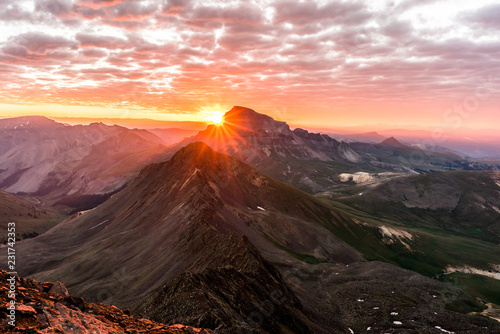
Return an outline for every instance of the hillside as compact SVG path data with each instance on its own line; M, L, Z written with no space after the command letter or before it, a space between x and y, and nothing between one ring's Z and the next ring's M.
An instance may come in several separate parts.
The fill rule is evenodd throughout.
M234 159L214 151L202 143L193 143L177 152L170 161L147 166L132 183L97 208L74 216L37 238L24 241L16 246L18 259L23 265L19 269L21 276L32 275L41 280L59 280L66 284L70 292L92 301L100 301L130 308L134 307L137 314L168 323L176 322L191 326L215 329L222 334L241 330L252 333L345 333L352 329L360 330L364 326L386 331L394 327L394 321L402 322L401 328L426 331L438 326L452 330L474 329L478 334L499 325L491 321L461 314L483 309L482 305L459 289L388 264L367 262L355 246L368 255L372 252L382 253L389 248L378 238L378 228L362 225L313 197L270 178ZM405 247L395 238L394 247ZM396 318L390 316L394 312L402 314Z
M380 228L380 238L388 247L397 250L392 254L386 254L386 259L408 269L414 270L426 275L459 284L467 290L484 299L498 304L500 289L498 264L500 264L500 201L500 191L499 172L489 171L454 171L410 176L400 176L389 180L354 184L345 187L342 192L326 192L318 196L329 201L335 208L351 215L361 224ZM396 248L397 244L404 247Z
M47 231L58 223L66 218L66 215L62 212L45 205L35 198L30 199L30 200L15 196L6 192L0 191L0 229L1 233L0 242L7 242L7 227L9 222L16 222L16 238L21 239L32 238Z

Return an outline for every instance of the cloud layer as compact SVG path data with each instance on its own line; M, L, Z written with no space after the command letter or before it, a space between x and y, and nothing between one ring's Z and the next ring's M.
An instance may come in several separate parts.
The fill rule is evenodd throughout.
M488 95L481 96L482 118L498 116L498 79L491 74L500 73L500 5L487 2L457 6L457 2L431 1L362 2L358 1L196 1L192 0L142 1L108 0L0 0L0 27L4 33L0 40L0 97L4 103L25 104L53 103L121 108L165 114L196 113L204 106L240 104L277 115L300 122L321 124L322 120L367 123L363 118L376 117L385 122L398 117L410 122L409 114L421 113L419 118L431 122L442 122L445 109L472 97L487 82Z

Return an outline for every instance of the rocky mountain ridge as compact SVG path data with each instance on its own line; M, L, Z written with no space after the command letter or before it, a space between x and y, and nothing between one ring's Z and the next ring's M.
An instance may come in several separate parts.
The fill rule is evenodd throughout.
M213 334L212 330L195 328L178 324L172 325L167 325L131 315L129 310L123 311L114 306L97 303L90 303L79 297L71 296L64 285L59 282L38 282L32 279L24 279L16 275L12 276L3 270L0 274L0 280L5 283L9 279L14 278L16 286L16 306L14 327L8 323L13 320L8 316L10 312L8 308L10 300L6 291L10 288L5 284L0 285L0 330L4 333L97 333L122 334L129 333L168 334Z

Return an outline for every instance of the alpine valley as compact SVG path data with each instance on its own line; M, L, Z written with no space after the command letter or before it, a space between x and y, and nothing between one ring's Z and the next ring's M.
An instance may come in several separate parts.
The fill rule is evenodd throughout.
M72 126L35 116L0 120L0 218L5 236L8 222L16 222L17 241L15 245L19 312L16 330L8 325L8 299L2 296L0 328L7 333L300 333L500 333L500 164L494 159L482 160L469 158L443 147L435 151L406 144L393 137L369 136L381 142L339 141L331 136L295 128L246 107L234 107L225 114L222 125L211 125L188 139L180 129L131 129L98 123ZM0 257L0 268L6 270L8 245L3 245Z

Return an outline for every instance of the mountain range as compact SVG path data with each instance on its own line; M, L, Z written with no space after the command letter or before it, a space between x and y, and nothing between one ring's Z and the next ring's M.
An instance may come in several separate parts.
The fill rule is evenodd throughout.
M32 117L0 120L0 189L0 216L17 223L17 235L34 232L15 245L19 275L42 281L62 281L72 295L132 310L133 319L105 308L102 312L129 325L143 317L168 325L181 324L222 333L327 333L390 332L429 333L441 332L480 333L500 331L500 324L484 316L495 317L500 291L498 281L500 258L498 220L500 180L495 163L473 161L451 152L436 152L408 146L392 136L378 143L340 142L326 135L295 129L246 107L235 107L225 114L223 125L214 125L169 147L166 141L180 133L162 129L138 130L94 123L87 126L67 126L44 118ZM39 297L42 290L29 286L30 291ZM6 263L6 252L0 253L0 263Z
M475 169L482 170L486 169L499 170L500 166L497 162L481 162L466 159L459 155L449 152L436 152L405 145L394 138L387 138L377 144L356 142L352 143L340 142L325 134L315 133L299 128L292 131L286 123L277 121L266 115L261 114L249 108L235 106L225 114L223 126L211 125L206 129L170 148L169 156L188 143L202 141L217 150L249 164L256 169L281 181L310 193L316 193L335 187L339 184L338 173L354 173L360 171L377 173L392 172L404 174L413 174L452 170Z
M97 208L71 217L37 238L22 241L17 247L21 276L33 276L39 280L62 280L71 293L93 301L100 301L134 309L135 313L169 324L176 323L213 329L220 333L246 332L253 333L339 333L371 327L375 330L407 329L422 332L439 325L448 330L472 329L480 333L500 326L482 318L470 318L459 313L480 310L481 306L461 290L387 264L366 261L364 255L338 238L350 234L349 240L374 237L362 236L370 230L313 197L268 177L236 159L216 152L203 143L192 143L179 151L168 161L147 166L132 183Z
M146 165L157 160L166 146L159 137L145 130L132 130L117 126L108 126L101 123L94 123L87 126L66 126L44 117L30 116L0 120L0 188L10 193L19 194L26 194L52 201L73 196L104 194L114 192L122 187Z

